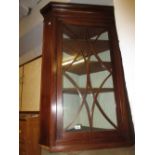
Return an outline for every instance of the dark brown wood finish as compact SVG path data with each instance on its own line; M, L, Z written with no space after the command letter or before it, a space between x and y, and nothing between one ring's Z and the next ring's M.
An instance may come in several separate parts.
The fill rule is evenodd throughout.
M55 105L50 103L56 103L56 65L55 46L56 48L55 41L55 30L53 22L51 25L51 19L49 15L44 21L44 27L43 42L44 46L43 46L42 63L42 67L41 86L41 91L40 118L40 143L46 146L55 145L55 137L56 135L52 133L55 133L56 121L56 106L53 106Z
M111 42L111 56L113 63L113 68L114 70L113 75L115 78L115 82L114 80L115 86L115 88L118 95L116 95L117 103L118 101L117 107L118 105L117 111L118 117L118 121L120 125L120 132L124 134L122 134L126 139L128 141L134 142L134 130L131 113L129 103L125 81L123 68L122 64L122 60L120 51L118 41L115 24L114 25L109 31L109 35Z
M41 149L39 145L39 116L38 114L30 113L24 114L26 113L20 113L19 124L19 154L22 155L40 155L41 153Z
M85 41L75 39L75 40L68 39L64 39L63 44L64 48L63 46L63 50L67 53L71 55L73 55L78 52L77 51L76 49L86 49L84 50L89 52L89 48L87 46L87 42ZM97 52L97 53L105 51L109 49L109 41L105 41L99 40L95 42L93 40L88 42L90 42L90 43L95 45L96 46L98 47L95 49Z
M134 144L134 134L133 127L127 95L124 77L120 51L119 48L114 19L114 14L113 7L105 6L82 5L78 4L54 3L51 2L42 9L41 12L44 17L44 32L43 45L42 68L41 102L40 115L41 119L40 126L41 129L40 144L48 147L52 151L62 151L79 150L101 148L110 147L129 146ZM115 130L109 130L97 131L89 132L91 131L75 132L65 132L62 127L63 121L62 91L75 93L76 90L67 89L62 90L62 77L63 69L61 65L62 61L62 30L63 26L69 24L79 26L84 26L91 27L92 31L94 27L94 33L92 32L90 37L100 33L101 32L96 30L96 27L103 29L108 30L109 36L109 42L105 42L104 50L111 48L110 49L111 53L112 63L108 63L106 66L110 73L112 67L112 74L114 81L114 89L106 88L108 89L93 90L98 92L101 91L115 91L115 95L117 106L117 113L118 125ZM79 28L76 34L69 32L66 28L65 33L75 39L78 35L82 33ZM66 39L66 44L70 45L65 47L66 51L70 52L71 45L75 43L70 43ZM80 74L78 67L72 70ZM97 105L104 116L104 113L97 103ZM88 67L86 73L90 72ZM102 44L100 47L102 51L103 49ZM81 46L85 46L83 42ZM97 66L95 70L99 70ZM80 40L78 44L81 44Z

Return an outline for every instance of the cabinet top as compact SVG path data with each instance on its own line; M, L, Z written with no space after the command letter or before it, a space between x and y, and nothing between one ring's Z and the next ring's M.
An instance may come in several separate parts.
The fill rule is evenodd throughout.
M40 11L43 16L47 15L49 12L55 9L60 9L62 11L67 10L69 10L67 9L76 11L91 12L108 12L113 14L113 10L114 10L113 6L109 6L97 5L81 4L73 3L67 3L53 2L49 2L48 4L43 7Z

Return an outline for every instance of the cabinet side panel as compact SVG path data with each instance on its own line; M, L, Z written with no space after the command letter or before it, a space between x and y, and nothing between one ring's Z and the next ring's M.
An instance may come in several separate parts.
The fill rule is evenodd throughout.
M41 105L40 110L41 108L40 115L41 119L40 120L40 127L41 133L40 140L40 144L49 147L55 140L55 134L56 118L56 106L53 105L56 103L56 71L55 60L56 62L55 53L55 40L53 39L55 36L54 24L52 23L50 19L46 18L44 22L44 29L43 44L43 48L42 67L42 75L41 84L42 82L41 89Z

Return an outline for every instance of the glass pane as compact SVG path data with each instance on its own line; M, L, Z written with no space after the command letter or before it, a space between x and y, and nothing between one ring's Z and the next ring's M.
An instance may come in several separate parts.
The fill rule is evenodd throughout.
M101 28L85 27L81 27L70 25L64 25L63 32L63 45L62 64L63 76L62 80L63 104L63 127L65 131L84 131L113 130L117 129L117 121L116 104L112 73L112 67L110 53L108 33L107 29Z

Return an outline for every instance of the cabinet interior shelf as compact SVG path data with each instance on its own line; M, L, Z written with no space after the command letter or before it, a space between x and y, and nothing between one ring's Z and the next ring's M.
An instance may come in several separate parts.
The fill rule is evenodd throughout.
M63 66L63 70L66 70L72 73L79 74L77 75L82 75L87 73L86 66L87 65L83 62L84 63L74 64L76 65L72 64L71 68L70 66L69 68L70 64ZM94 61L90 61L89 63L90 73L94 73L102 71L107 70L100 62ZM104 64L107 68L111 69L112 68L111 63L112 62L104 62Z
M94 88L90 89L87 89L87 92L88 94L93 92L96 93L99 91L100 93L103 92L110 92L114 91L114 88ZM63 91L63 93L70 94L78 94L77 89L75 88L64 88ZM83 94L86 92L86 88L80 88L80 92Z
M104 130L105 131L114 130L112 129L96 128L94 127L91 128L87 126L81 126L81 129L77 129L79 130L72 128L65 131L69 132L73 132L86 131L91 131L89 130L94 131L103 131Z
M103 52L109 49L110 48L109 45L109 41L107 40L95 40L97 41L91 40L87 40L89 41L84 40L74 39L75 40L71 39L63 39L63 48L64 52L70 55L74 55L78 52L76 51L80 52L80 50L82 50L87 54L91 52L89 51L93 51L92 50L97 53ZM86 54L85 56L87 56Z
M77 27L70 25L64 25L63 29L64 33L72 39L78 39L76 38L87 39L85 38L89 39L96 36L100 35L102 33L107 31L107 29L102 27L103 28L88 27L83 28L85 27ZM88 34L87 36L83 35L84 34L85 34L87 30Z

